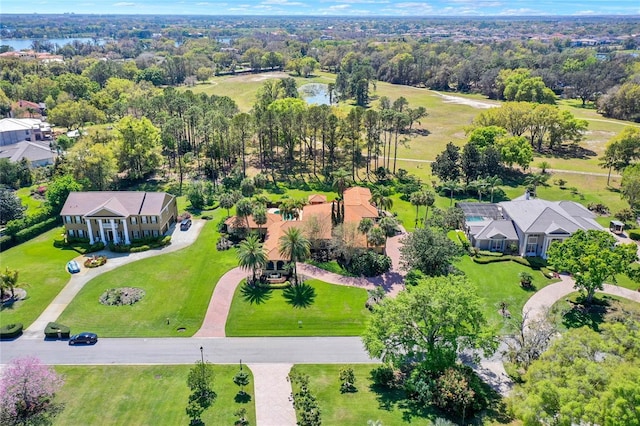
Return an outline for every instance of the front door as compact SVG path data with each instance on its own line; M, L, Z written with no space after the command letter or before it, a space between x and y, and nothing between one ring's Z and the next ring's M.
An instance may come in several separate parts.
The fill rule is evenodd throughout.
M113 231L110 229L106 230L105 231L106 239L111 242L114 241L113 235Z

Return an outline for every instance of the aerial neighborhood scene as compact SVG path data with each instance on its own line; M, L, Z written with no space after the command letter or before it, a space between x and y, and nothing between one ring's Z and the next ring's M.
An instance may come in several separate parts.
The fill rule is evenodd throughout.
M473 1L249 0L241 4L197 1L60 2L3 2L0 11L0 425L256 425L260 426L533 425L640 426L640 5L633 1Z

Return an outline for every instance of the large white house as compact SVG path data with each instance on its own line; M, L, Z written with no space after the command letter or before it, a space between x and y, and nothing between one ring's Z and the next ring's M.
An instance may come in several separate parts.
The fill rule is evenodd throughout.
M29 141L34 142L38 140L45 140L51 138L51 128L49 124L39 119L33 118L5 118L0 120L0 146L4 146L14 144L23 141Z
M493 204L485 203L457 203L465 215L466 231L472 246L482 250L498 251L502 252L509 251L511 247L517 247L517 252L523 256L539 256L546 258L546 251L553 242L565 240L578 230L605 230L595 220L595 215L579 203L571 201L560 201L554 202L541 199L531 199L525 198Z

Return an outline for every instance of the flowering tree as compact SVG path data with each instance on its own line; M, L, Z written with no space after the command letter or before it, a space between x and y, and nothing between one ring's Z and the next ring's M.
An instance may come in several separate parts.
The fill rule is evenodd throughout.
M54 417L63 410L63 404L54 402L55 393L63 385L63 379L49 367L42 364L38 358L32 357L13 360L4 370L0 378L0 424L7 425L30 424L49 424Z

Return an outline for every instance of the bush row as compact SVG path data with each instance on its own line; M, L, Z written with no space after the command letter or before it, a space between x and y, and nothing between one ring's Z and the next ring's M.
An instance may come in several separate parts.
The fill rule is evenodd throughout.
M45 232L58 226L60 218L58 217L52 217L20 230L19 230L13 235L8 233L0 238L0 250L6 250L14 246L29 240Z
M146 238L142 240L133 241L131 245L120 244L116 244L110 243L108 247L110 251L118 253L134 253L141 252L156 248L162 247L170 244L171 240L171 236L160 237L150 238Z
M291 286L291 285L290 281L286 281L283 283L269 283L259 282L257 285L262 288L266 288L274 290L278 290L285 289Z
M636 241L640 240L640 229L631 229L633 230L629 230L628 233L629 238L635 241Z
M44 332L46 338L61 338L65 339L70 337L70 328L64 325L53 322L49 322L46 327Z
M27 216L21 219L12 220L7 222L5 231L7 235L13 236L22 230L33 226L48 219L51 216L49 211L45 209L31 215L27 215Z
M8 324L0 328L0 339L11 339L19 336L22 332L23 328L23 324L19 323L12 324Z

